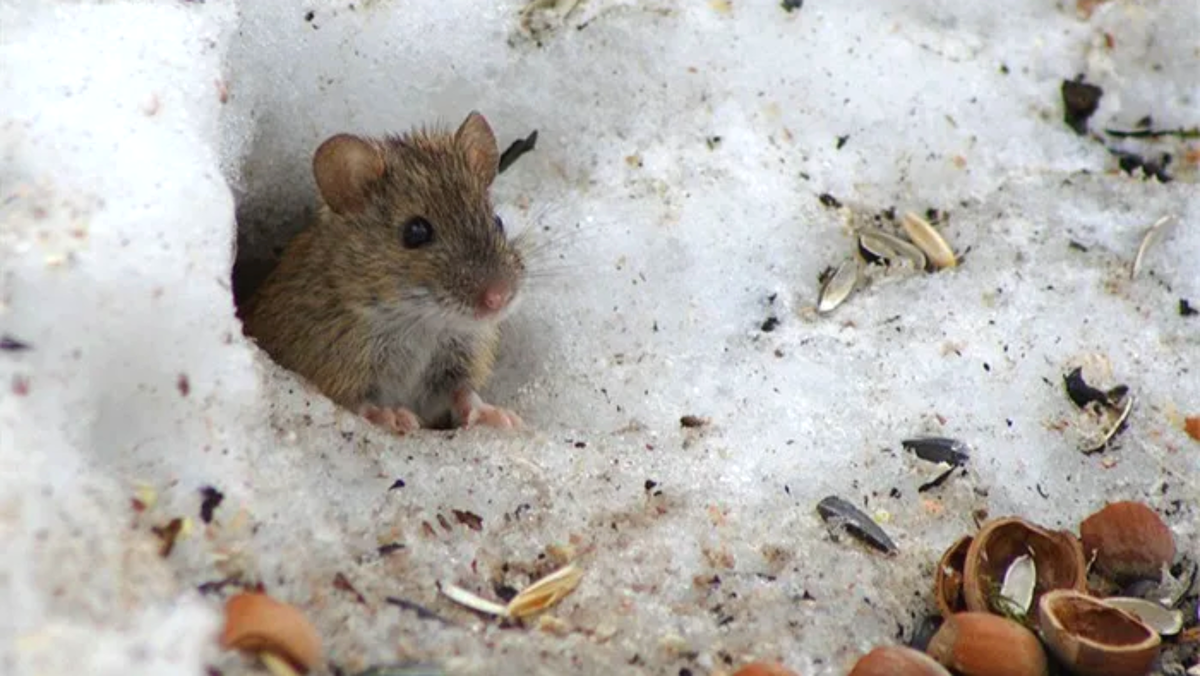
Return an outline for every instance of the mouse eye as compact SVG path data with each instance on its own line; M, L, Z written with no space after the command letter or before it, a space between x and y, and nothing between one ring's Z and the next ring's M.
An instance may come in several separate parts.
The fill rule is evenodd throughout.
M496 227L499 232L503 234L505 231L505 229L503 221L499 215L495 215L494 220Z
M404 247L411 249L420 247L430 243L433 238L433 227L425 218L419 217L414 217L404 224L402 234Z

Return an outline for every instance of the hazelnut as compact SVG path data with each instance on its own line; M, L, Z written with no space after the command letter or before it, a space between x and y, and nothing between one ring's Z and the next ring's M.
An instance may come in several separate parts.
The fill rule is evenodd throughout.
M225 624L220 640L222 647L255 654L277 674L305 673L316 666L322 659L321 639L315 628L298 608L278 601L263 593L240 593L229 598L225 607Z
M779 663L762 661L757 661L743 666L734 673L733 676L800 676L795 672L791 671Z
M1106 604L1101 600L1073 590L1057 590L1044 594L1039 604L1039 619L1040 629L1047 646L1073 673L1082 676L1143 676L1149 673L1153 662L1157 658L1161 641L1159 635L1131 614Z
M945 667L963 676L1048 676L1048 665L1046 656L1038 638L1022 625L1003 617L983 612L962 612L949 617L931 640L927 650L928 654Z
M993 590L999 588L1010 565L1020 556L1031 555L1036 565L1036 583L1033 604L1037 604L1037 594L1058 588L1083 589L1086 585L1086 563L1080 543L1072 534L1062 531L1050 531L1019 518L1011 517L992 520L984 525L969 546L964 567L963 595L967 609L976 612L990 612L996 609L988 602Z
M1085 554L1089 558L1094 554L1097 567L1103 572L1116 578L1159 579L1163 566L1173 563L1176 551L1172 533L1156 512L1142 503L1127 501L1112 503L1085 519L1079 527Z
M949 672L940 664L924 653L902 646L882 646L876 648L859 659L847 676L950 676Z

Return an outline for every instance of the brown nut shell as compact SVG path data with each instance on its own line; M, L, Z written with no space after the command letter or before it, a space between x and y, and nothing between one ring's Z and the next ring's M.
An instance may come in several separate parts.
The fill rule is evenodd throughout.
M982 612L963 612L951 616L934 635L927 649L928 654L944 666L963 676L1047 676L1048 662L1040 641L1032 632L1016 622L1000 616Z
M220 640L222 647L252 653L270 653L281 657L305 673L320 663L322 659L321 639L315 628L300 609L288 604L280 602L263 593L240 593L229 598L225 607L225 624Z
M1006 572L1014 560L1023 555L1031 554L1036 567L1036 583L1031 613L1041 594L1054 589L1086 589L1086 563L1080 543L1072 534L1062 531L1050 531L1019 518L1011 517L992 520L983 526L969 547L964 568L963 594L967 609L974 612L993 612L988 600L1002 583Z
M800 675L775 662L757 661L743 666L735 672L733 676L798 676Z
M1109 504L1083 521L1080 530L1085 556L1090 557L1094 554L1097 567L1106 574L1118 578L1159 579L1164 565L1169 565L1175 560L1176 548L1172 533L1156 512L1140 502L1124 501Z
M934 578L934 593L935 601L943 618L966 609L963 589L966 555L974 538L968 535L961 538L953 544L945 551L936 568Z
M847 676L950 676L950 671L924 653L902 646L882 646L874 649L859 659Z
M1073 673L1082 676L1143 676L1149 672L1159 652L1161 640L1157 633L1130 614L1106 604L1101 600L1073 590L1057 590L1044 594L1039 604L1039 619L1040 629L1047 646Z

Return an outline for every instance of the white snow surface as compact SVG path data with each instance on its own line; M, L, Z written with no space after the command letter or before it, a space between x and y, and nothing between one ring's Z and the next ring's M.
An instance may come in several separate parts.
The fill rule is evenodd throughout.
M258 665L217 647L223 597L250 583L303 608L324 636L328 674L408 659L439 664L447 674L725 674L752 658L780 659L805 676L842 673L870 646L906 639L931 607L932 564L958 535L974 530L977 509L1069 529L1111 499L1143 500L1164 514L1183 555L1200 551L1200 444L1183 433L1183 417L1200 415L1200 317L1182 315L1180 298L1200 307L1200 141L1108 141L1152 158L1169 151L1171 183L1122 173L1100 140L1105 128L1189 128L1200 122L1200 6L1189 2L1110 0L1085 17L1072 2L809 1L790 13L777 2L536 2L425 0L70 2L0 0L0 333L30 348L0 350L0 663L3 674L251 674ZM486 114L503 146L538 129L539 143L496 181L497 206L511 226L536 229L544 242L524 302L508 327L489 400L517 410L530 425L519 434L474 430L393 438L326 401L242 337L230 288L234 256L264 255L312 215L311 152L325 136L456 124L472 109ZM888 210L947 213L939 227L965 259L955 270L877 279L828 316L813 313L820 271L854 251L850 224ZM438 595L441 580L495 599L497 587L521 588L570 557L587 572L578 588L550 612L557 621L503 627ZM1061 376L1078 364L1095 385L1127 384L1137 399L1128 426L1109 451L1085 457ZM901 552L888 558L826 528L814 505L833 493L865 508L895 539ZM925 433L960 438L973 449L966 471L924 494L916 490L935 470L901 449L900 440ZM1105 91L1085 137L1064 125L1060 83L1079 74ZM1167 213L1176 217L1132 281L1128 271L1145 229ZM165 558L153 529L183 518L181 536ZM204 486L225 495L208 525L199 518ZM432 609L444 622L387 603L392 596ZM709 427L681 428L684 413L711 419Z

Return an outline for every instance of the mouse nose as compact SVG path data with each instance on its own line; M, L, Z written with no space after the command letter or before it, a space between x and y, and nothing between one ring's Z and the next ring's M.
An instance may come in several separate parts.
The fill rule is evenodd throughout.
M490 283L483 289L477 301L477 312L481 317L498 312L508 305L512 297L512 286L506 281L498 280Z

